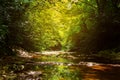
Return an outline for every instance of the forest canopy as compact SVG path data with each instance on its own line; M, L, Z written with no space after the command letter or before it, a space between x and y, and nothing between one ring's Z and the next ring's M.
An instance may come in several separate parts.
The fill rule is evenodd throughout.
M80 51L86 53L93 53L101 50L110 49L115 49L119 51L120 47L120 14L120 1L118 0L4 0L0 0L0 47L0 51L5 54L12 53L13 49L16 49L21 48L28 51L35 51L52 50L56 50L75 51Z

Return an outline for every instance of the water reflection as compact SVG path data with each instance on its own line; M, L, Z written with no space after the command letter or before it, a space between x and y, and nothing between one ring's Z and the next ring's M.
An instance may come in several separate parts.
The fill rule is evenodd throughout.
M32 64L31 69L29 68L29 70L33 70L36 71L34 70L38 71L41 71L42 73L41 78L42 76L42 80L81 80L81 76L80 73L79 68L72 67L70 66L60 64L62 65L48 65L50 64L41 66L39 65L40 66L36 65L37 66L33 65ZM30 65L28 66L30 67Z
M83 62L79 60L81 62L77 63L73 58L72 55L65 55L61 54L63 55L55 55L47 56L49 55L43 56L45 55L39 56L39 55L34 57L30 59L22 58L13 59L9 61L8 60L0 61L0 80L119 80L120 73L120 69L119 65L114 66L105 64L103 65L98 64L93 62Z
M62 65L56 65L58 66L51 67L47 66L46 69L45 68L47 75L46 73L45 80L82 80L78 77L80 76L80 72L76 69L74 69L74 70L69 68L68 66Z

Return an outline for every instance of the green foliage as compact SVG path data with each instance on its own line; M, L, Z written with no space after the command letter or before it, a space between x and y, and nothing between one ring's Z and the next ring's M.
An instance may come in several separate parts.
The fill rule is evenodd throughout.
M10 27L8 29L9 32L7 38L8 36L8 40L7 45L9 45L10 48L14 48L21 47L26 50L32 51L32 50L36 51L47 50L61 50L59 49L65 50L69 50L75 46L75 44L79 42L79 39L74 39L75 34L78 34L82 32L82 31L86 31L91 28L94 24L92 22L94 19L92 17L95 10L95 5L96 7L95 3L93 3L95 1L91 1L92 3L89 3L91 2L87 0L85 1L77 1L61 0L63 1L55 0L50 1L48 0L39 0L35 1L29 0L31 1L25 0L16 0L8 3L3 3L6 4L11 4L6 7L11 7L8 9L5 8L5 10L9 18L7 18L8 23L10 23L6 26ZM85 8L87 6L85 5L90 5L89 7ZM94 5L91 6L91 4L93 4L94 4ZM91 12L93 13L88 13Z
M26 13L25 15L29 17L27 18L29 25L25 25L27 26L31 25L31 31L32 29L31 34L32 32L31 36L35 36L32 38L36 44L37 47L38 45L38 48L43 50L50 49L59 49L59 50L63 47L67 46L68 45L70 41L68 41L69 35L70 37L69 32L71 31L69 31L71 26L70 26L72 19L71 21L68 14L67 16L67 9L66 5L68 2L69 1L63 3L59 1L52 2L55 4L53 6L50 1L46 2L48 1L40 1L38 0L38 2L32 2L32 3L29 9ZM37 3L40 4L41 3L45 3L42 6L42 7L39 5L37 5ZM28 27L27 29L29 29Z
M113 60L120 60L120 53L119 52L115 52L115 50L111 49L113 50L107 50L99 51L97 55L99 57L111 60L115 61Z
M93 34L95 30L93 29L95 29L97 25L96 26L97 22L96 20L97 14L97 9L95 0L86 0L84 1L82 0L78 2L77 1L76 6L78 6L78 10L73 12L78 12L78 16L76 22L79 24L76 26L79 26L75 29L73 28L72 30L78 30L76 31L72 34L72 41L74 45L75 46L71 49L76 51L77 50L78 50L82 52L89 52L89 50L93 50L95 46L92 44L94 44L93 40L95 36ZM74 21L73 23L75 23Z
M5 50L8 49L12 51L12 49L21 48L25 50L31 51L52 50L63 50L68 51L73 50L77 50L89 52L95 51L103 49L111 48L114 46L118 46L117 43L119 43L120 38L119 40L118 36L120 35L119 30L120 21L119 16L120 11L119 10L119 2L117 1L113 2L113 0L108 1L104 0L74 0L10 0L12 1L7 0L3 1L1 0L0 3L0 7L1 11L0 12L0 16L2 16L0 19L0 44L1 44L0 48L4 47ZM102 45L105 43L105 46ZM105 26L109 26L109 28L107 27ZM114 41L114 43L111 42Z
M3 25L0 25L0 52L6 54L4 53L6 49L5 48L5 43L6 45L5 41L5 37L8 31L7 30L7 26Z

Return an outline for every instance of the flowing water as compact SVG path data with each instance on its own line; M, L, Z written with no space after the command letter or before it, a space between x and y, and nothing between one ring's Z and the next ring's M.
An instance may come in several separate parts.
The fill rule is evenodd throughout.
M117 64L104 64L92 62L86 62L81 60L80 58L85 59L82 57L77 57L73 55L75 53L71 53L55 52L44 52L44 54L40 54L32 55L32 57L25 57L27 58L19 57L14 57L14 58L10 56L11 57L4 57L0 59L0 80L120 80L120 66Z

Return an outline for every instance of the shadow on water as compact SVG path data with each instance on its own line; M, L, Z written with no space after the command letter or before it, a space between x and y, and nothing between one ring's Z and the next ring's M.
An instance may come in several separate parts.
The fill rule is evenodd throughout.
M79 59L75 56L70 55L72 54L61 54L59 55L36 55L30 58L13 57L9 57L1 58L0 61L0 80L119 80L120 78L120 67L119 65L109 64L102 64L91 62L82 62L77 60ZM77 63L77 62L81 62L82 63Z
M120 74L120 67L115 67L103 65L100 65L98 66L87 67L85 68L86 67L82 68L81 72L82 70L83 72L82 71L83 80L119 80L120 79L119 75L120 76L119 72Z

